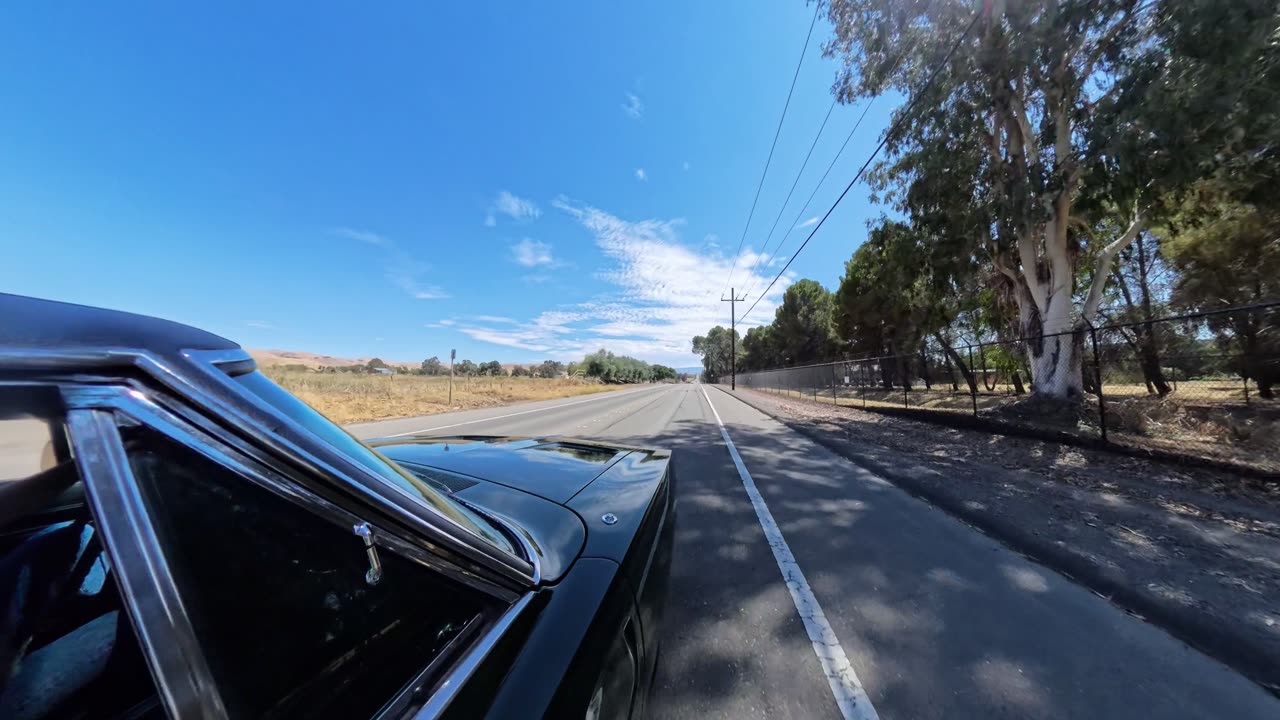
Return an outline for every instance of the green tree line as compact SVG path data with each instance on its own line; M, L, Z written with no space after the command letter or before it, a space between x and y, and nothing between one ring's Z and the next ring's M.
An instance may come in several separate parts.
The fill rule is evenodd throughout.
M984 381L956 347L1025 338L1015 353L1006 345L990 359L1038 396L1075 403L1092 387L1083 367L1088 329L1110 323L1136 323L1118 333L1151 393L1169 392L1165 358L1191 351L1230 354L1231 371L1255 379L1266 397L1280 378L1280 313L1239 313L1212 317L1201 324L1147 322L1170 313L1213 310L1280 299L1280 12L1274 0L1063 0L1053 3L995 1L981 5L977 19L971 2L902 3L898 0L829 0L826 13L836 32L823 51L840 65L833 92L846 104L891 90L918 99L913 109L898 107L882 155L868 176L873 197L894 213L871 222L834 292L809 279L789 286L769 325L750 328L738 348L743 369L793 365L842 357L893 356L895 363L880 363L886 382L906 383L926 346L943 355L971 386ZM710 380L728 373L730 332L718 327L692 341ZM960 41L931 85L925 79L956 41Z

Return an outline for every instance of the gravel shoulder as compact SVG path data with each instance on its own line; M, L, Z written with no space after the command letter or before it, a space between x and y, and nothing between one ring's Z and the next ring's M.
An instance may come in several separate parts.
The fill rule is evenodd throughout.
M1068 575L1132 613L1156 623L1280 695L1280 486L1220 471L1197 469L1046 442L970 431L740 389L732 394L855 462L866 467L1032 557Z

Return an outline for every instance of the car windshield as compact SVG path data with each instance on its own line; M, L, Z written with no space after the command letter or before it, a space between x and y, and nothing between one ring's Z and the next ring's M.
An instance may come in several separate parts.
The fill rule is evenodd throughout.
M444 493L440 492L365 444L312 408L299 400L261 373L256 371L234 376L241 386L389 484L411 495L455 522L459 526L513 556L521 556L503 532L492 522Z

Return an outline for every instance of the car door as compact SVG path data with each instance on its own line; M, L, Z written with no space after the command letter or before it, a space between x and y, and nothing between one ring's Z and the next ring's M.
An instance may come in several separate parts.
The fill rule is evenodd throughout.
M57 387L34 384L6 384L0 381L0 717L12 720L43 720L47 718L99 718L149 720L165 717L162 694L151 673L119 583L115 565L108 560L103 530L87 501L79 459L72 455L64 430L66 418Z
M298 469L255 449L251 441L174 410L174 398L158 403L136 388L62 385L55 388L67 405L62 419L51 421L83 481L82 506L95 528L118 592L116 628L128 627L137 647L136 658L151 670L152 711L172 717L259 717L356 718L431 717L441 709L528 598L471 576L404 537L368 505L317 494Z

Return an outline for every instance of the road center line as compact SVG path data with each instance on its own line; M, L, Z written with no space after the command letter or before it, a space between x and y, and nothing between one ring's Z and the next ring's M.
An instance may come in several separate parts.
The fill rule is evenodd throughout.
M614 398L650 390L656 388L641 388L643 389L620 392L607 392L577 401L501 415L468 421L420 429L408 432L379 436L383 438L391 438L417 434L467 425L497 420L544 411L562 408L609 398Z
M793 600L844 720L879 720L877 714L782 534L727 431L726 427L706 392L705 387L700 384L701 391L713 413L722 436Z

